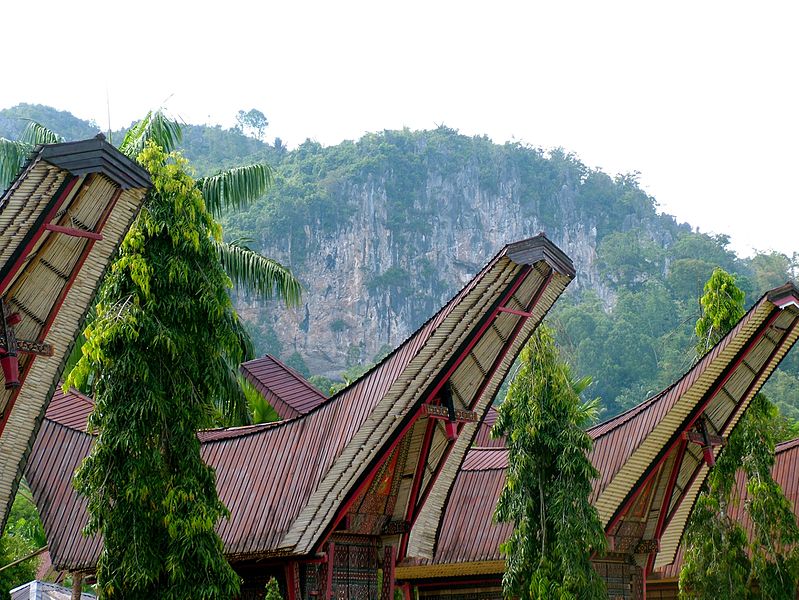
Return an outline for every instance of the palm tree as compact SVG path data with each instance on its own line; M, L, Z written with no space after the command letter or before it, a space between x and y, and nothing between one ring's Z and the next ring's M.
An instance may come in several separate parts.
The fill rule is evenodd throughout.
M213 240L218 258L236 288L257 294L265 299L277 297L289 307L298 306L301 298L301 285L288 269L275 260L263 256L250 248L241 240L228 242ZM272 172L267 164L254 164L221 171L211 176L198 179L196 183L204 198L208 209L217 218L227 212L243 208L266 193L272 182ZM176 149L182 138L181 125L160 109L150 112L127 132L119 148L122 153L134 160L151 139L168 153ZM6 189L13 181L37 144L64 142L63 138L40 124L30 120L18 141L0 138L0 191ZM230 376L225 390L219 390L217 405L221 424L230 425L246 424L252 421L252 414L241 379L238 375L238 365L226 364ZM253 358L254 352L251 340L240 320L238 330L245 360ZM81 356L81 347L85 340L81 334L64 370L68 373ZM89 321L94 313L90 310Z

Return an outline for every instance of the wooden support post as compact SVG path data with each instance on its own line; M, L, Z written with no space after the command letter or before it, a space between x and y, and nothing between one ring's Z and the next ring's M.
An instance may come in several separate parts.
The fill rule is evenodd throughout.
M300 584L299 579L299 565L297 561L290 561L285 567L285 572L287 596L287 600L301 600Z
M335 563L335 543L331 541L328 545L327 556L325 592L325 600L333 600L333 578Z
M81 600L82 590L83 577L83 573L79 572L72 572L72 587L71 600Z
M412 600L413 597L410 583L404 582L406 583L401 584L400 588L402 592L404 600Z

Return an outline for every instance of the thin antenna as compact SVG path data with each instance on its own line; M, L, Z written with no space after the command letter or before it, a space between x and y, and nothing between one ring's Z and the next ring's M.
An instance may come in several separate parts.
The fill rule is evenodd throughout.
M112 143L111 119L110 114L110 100L108 87L106 85L106 91L107 111L108 133L107 137L109 143Z

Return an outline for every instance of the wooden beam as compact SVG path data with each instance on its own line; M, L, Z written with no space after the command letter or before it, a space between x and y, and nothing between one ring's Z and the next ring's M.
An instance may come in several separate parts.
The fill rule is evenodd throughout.
M44 226L45 230L70 236L75 237L90 239L95 241L99 241L103 240L103 234L90 231L53 224L48 223Z

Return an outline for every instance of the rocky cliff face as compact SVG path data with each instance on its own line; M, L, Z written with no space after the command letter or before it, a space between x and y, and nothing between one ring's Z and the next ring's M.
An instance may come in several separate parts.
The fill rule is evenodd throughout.
M612 289L603 282L596 256L601 235L611 230L602 202L619 204L624 191L604 174L589 171L570 157L544 157L542 153L524 148L495 146L484 140L495 151L485 158L476 151L456 153L441 143L431 153L429 140L419 140L403 150L403 166L391 157L347 174L321 173L327 203L340 209L323 223L317 211L311 210L288 226L271 226L256 232L262 252L290 266L306 287L301 309L289 311L271 305L241 304L242 315L257 329L278 335L282 357L298 352L313 373L334 375L351 365L369 360L387 346L393 348L411 334L486 263L503 245L543 231L573 259L578 272L573 289L593 289L608 307L615 301ZM651 202L635 187L639 202L624 213L623 227L647 225L651 230L657 220L653 209L640 210L641 203ZM275 203L280 207L281 185L277 186Z

